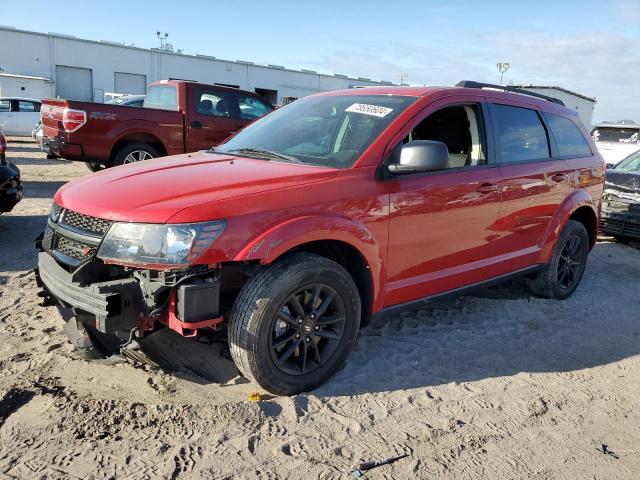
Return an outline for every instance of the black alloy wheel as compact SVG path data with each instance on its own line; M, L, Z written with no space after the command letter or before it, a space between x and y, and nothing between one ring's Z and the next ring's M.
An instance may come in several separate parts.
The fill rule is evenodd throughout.
M344 333L345 315L344 304L333 288L325 284L312 284L297 291L289 296L280 309L273 323L272 332L269 343L272 360L281 371L290 375L301 375L313 372L322 366L336 351Z

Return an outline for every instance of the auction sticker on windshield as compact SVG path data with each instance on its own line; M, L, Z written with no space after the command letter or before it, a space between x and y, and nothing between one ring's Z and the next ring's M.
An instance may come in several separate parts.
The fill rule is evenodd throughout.
M355 103L344 110L347 112L351 112L358 113L375 116L381 118L382 118L389 114L394 109L375 105Z

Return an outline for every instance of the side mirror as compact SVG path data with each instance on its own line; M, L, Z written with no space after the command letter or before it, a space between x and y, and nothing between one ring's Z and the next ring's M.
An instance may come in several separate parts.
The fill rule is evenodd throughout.
M612 163L606 163L606 168L609 169L610 169L614 168L616 164Z
M399 156L399 161L388 165L388 170L391 174L398 175L443 170L449 168L449 158L448 147L442 142L427 140L416 140L402 146Z

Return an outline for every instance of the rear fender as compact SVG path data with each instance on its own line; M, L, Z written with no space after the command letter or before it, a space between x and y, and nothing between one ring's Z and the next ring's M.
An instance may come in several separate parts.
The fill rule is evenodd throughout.
M550 259L553 253L554 248L561 231L575 211L584 206L591 208L597 219L597 208L593 199L586 189L577 189L572 192L564 201L557 210L540 242L541 252L541 263L547 263Z
M237 261L247 261L256 260L265 265L271 263L285 253L297 247L310 242L319 241L341 241L353 247L359 252L368 268L373 288L372 294L373 298L372 306L374 312L380 309L383 303L382 292L384 269L383 251L372 233L361 223L353 219L337 215L318 215L293 218L269 228L246 244L232 260Z

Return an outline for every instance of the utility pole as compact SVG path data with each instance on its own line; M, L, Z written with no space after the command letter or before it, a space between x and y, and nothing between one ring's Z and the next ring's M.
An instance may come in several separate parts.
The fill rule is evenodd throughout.
M400 85L407 85L408 75L407 73L400 73L398 76Z
M496 64L497 68L501 75L500 78L500 86L501 84L502 86L504 73L510 68L510 63L500 62Z

